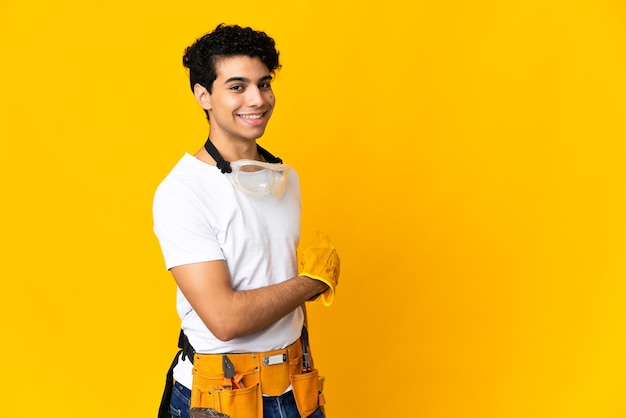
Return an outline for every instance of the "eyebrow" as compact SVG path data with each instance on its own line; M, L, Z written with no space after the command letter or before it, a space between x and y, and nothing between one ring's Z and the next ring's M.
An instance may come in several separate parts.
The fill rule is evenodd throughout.
M248 83L252 81L251 80L247 78L243 77L231 77L224 82L224 84L227 84L231 82L236 82L236 81ZM270 80L272 79L272 75L267 75L258 80L260 81L259 82Z

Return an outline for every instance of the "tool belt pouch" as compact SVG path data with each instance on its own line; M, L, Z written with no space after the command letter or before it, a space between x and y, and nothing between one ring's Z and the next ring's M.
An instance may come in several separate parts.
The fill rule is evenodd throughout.
M323 406L323 391L324 377L320 377L317 368L308 373L291 375L290 376L293 392L297 407L301 417L306 418L318 409L318 407Z
M262 402L262 395L258 378L253 377L256 371L252 370L244 373L244 376L249 374L249 379L243 378L252 384L240 389L230 389L224 388L224 374L208 374L203 370L194 368L193 373L193 382L190 408L209 408L233 418L261 418L263 405ZM258 383L251 383L255 381Z

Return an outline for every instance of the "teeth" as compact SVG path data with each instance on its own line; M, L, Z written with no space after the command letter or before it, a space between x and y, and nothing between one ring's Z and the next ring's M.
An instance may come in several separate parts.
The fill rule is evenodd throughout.
M262 115L258 114L240 114L239 116L245 119L258 119L262 118Z

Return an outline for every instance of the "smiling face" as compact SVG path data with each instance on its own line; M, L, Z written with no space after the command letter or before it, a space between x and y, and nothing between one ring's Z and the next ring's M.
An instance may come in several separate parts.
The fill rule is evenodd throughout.
M210 136L213 141L229 140L250 142L262 136L273 111L275 100L271 87L272 77L267 67L258 57L236 56L220 58L216 63L217 77L213 83L211 93L197 83L194 92L199 104L208 111L211 131Z

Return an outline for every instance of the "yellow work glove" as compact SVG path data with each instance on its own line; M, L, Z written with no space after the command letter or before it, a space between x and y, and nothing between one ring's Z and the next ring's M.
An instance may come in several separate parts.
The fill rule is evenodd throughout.
M300 261L300 274L298 275L321 281L330 287L321 294L310 300L315 302L320 296L324 306L330 306L334 299L335 289L338 284L338 280L340 272L340 260L335 248L326 234L318 232L319 245L306 249L302 254Z

